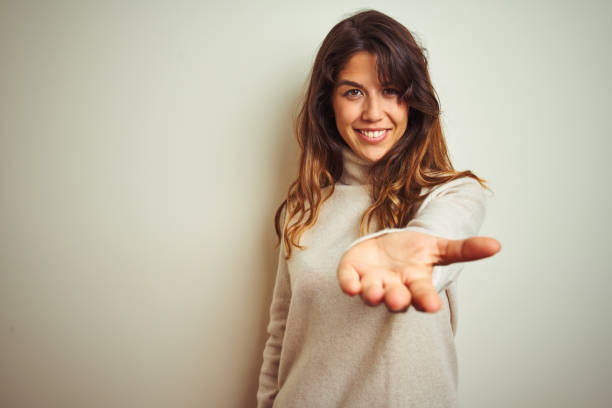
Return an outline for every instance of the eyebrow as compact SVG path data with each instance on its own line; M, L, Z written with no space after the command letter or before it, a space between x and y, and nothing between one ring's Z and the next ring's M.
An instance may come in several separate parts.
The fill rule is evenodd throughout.
M346 85L358 88L365 89L365 86L359 83L353 81L347 80L340 80L336 85L336 87L339 87L343 85ZM389 83L387 84L381 84L382 87L394 86L393 85Z
M341 85L346 85L358 88L365 89L365 88L363 85L353 81L347 80L341 80L335 85L338 87L343 86Z

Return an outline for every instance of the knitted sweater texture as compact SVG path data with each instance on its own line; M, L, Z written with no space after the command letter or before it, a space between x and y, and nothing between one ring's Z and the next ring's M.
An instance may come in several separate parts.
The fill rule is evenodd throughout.
M290 260L285 260L285 250L280 246L276 280L270 309L269 336L264 349L257 396L259 407L294 407L298 408L341 407L456 407L457 367L454 339L456 326L455 281L463 265L436 266L431 277L443 303L441 310L433 314L420 312L411 307L405 313L392 313L383 305L372 307L365 305L359 296L349 297L340 290L336 277L336 268L343 253L357 242L383 234L409 229L447 238L458 239L476 235L483 221L485 212L485 196L482 188L473 178L463 178L435 187L421 205L415 217L404 228L379 230L374 224L373 233L359 239L359 226L362 215L371 204L367 175L368 163L347 148L343 150L344 170L333 194L322 206L318 222L301 237L301 244L307 246L305 250L294 249Z

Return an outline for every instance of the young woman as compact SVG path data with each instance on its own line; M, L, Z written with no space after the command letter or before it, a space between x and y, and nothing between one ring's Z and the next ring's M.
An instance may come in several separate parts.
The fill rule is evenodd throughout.
M448 407L456 405L457 372L454 339L456 316L453 286L463 262L493 255L501 248L493 238L475 237L485 215L482 181L470 171L456 172L450 162L440 124L438 100L431 84L423 51L403 25L378 11L364 11L339 22L326 36L316 58L296 129L301 152L298 176L276 214L275 224L281 245L258 395L258 407Z

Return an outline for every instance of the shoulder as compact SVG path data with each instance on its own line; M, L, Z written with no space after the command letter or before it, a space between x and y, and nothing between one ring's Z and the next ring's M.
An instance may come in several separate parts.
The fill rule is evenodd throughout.
M447 212L456 216L464 217L469 215L478 218L483 217L487 206L487 200L486 189L475 179L471 177L462 177L457 179L438 185L430 189L429 193L418 209L417 214L434 211L436 212Z
M429 193L427 199L424 201L429 201L440 197L453 198L469 198L483 202L486 201L485 189L476 179L466 176L440 184L423 193Z
M462 177L434 187L425 199L408 225L420 227L430 230L436 235L454 239L458 239L476 234L483 222L486 212L486 201L485 190L476 179L469 177Z

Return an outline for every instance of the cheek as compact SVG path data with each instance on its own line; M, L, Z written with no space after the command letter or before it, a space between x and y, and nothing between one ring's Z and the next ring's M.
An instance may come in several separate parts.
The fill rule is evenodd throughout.
M346 101L336 100L333 104L334 113L337 125L345 127L349 125L356 120L356 115L358 116L356 104L352 103L346 103Z
M352 124L359 119L360 115L359 110L354 106L349 106L344 108L341 113L341 118L344 125L348 127L352 127Z
M408 117L408 109L399 107L396 107L396 109L393 116L394 121L397 126L404 129L407 125Z

